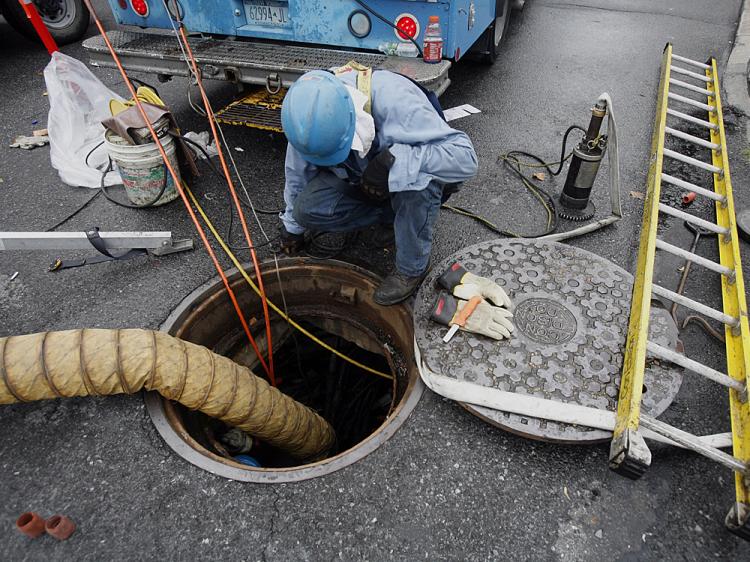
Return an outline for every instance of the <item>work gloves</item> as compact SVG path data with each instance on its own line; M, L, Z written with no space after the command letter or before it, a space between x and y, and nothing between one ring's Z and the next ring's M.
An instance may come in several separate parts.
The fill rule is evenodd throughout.
M501 340L505 338L510 338L514 328L511 322L512 313L506 309L494 306L478 297L470 301L458 299L444 291L441 291L433 309L431 318L437 322L449 326L458 325L461 330L486 336L496 340ZM466 307L474 309L467 315L462 313Z
M457 261L438 278L438 285L453 294L441 291L433 309L432 319L437 322L466 331L486 336L498 340L509 338L514 329L511 319L513 315L508 309L511 305L510 297L497 283L469 272ZM449 341L454 329L446 335L445 341Z
M365 169L362 176L361 187L362 191L366 197L374 201L381 203L387 200L389 196L389 175L391 167L395 161L395 157L391 154L388 147L374 157L369 163Z
M509 308L512 305L510 299L504 290L498 285L492 281L469 272L457 261L438 279L438 284L460 299L468 300L475 296L479 296L489 301L499 307Z
M277 244L275 249L276 253L282 253L288 255L294 255L304 250L305 240L304 234L294 234L290 233L282 226L279 233Z

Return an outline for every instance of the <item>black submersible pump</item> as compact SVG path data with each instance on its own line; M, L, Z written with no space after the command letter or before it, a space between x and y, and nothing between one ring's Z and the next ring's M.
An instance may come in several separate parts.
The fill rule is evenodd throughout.
M560 196L561 207L558 211L558 215L562 218L574 221L583 221L592 218L595 213L595 206L590 200L591 191L607 146L607 136L599 134L602 122L607 112L606 102L600 99L591 110L592 114L588 129L580 143L574 148L563 190Z

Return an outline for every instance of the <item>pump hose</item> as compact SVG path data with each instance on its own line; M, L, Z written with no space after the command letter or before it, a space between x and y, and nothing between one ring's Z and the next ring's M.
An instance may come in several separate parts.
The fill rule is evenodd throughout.
M40 333L0 338L0 405L59 398L137 393L143 389L157 391L164 397L238 428L300 459L319 459L334 445L335 435L332 426L315 412L282 393L246 368L203 347L157 331L138 329L83 329Z

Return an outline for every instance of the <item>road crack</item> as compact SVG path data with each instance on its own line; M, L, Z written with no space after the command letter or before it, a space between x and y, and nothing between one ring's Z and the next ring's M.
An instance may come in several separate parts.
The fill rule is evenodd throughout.
M262 562L268 562L272 542L276 534L277 530L276 528L277 522L280 516L279 504L282 497L280 491L277 486L272 486L271 489L274 496L268 534L265 541L265 545L262 552Z

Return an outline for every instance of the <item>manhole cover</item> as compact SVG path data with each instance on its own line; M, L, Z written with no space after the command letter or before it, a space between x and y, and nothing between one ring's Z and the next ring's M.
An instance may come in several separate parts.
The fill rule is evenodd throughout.
M415 339L423 360L428 368L437 374L505 391L615 411L628 321L633 277L623 269L595 254L559 243L517 239L489 241L465 248L433 269L418 292L414 311ZM512 339L499 342L459 331L447 345L442 340L447 328L428 319L437 295L436 278L455 261L459 261L471 272L494 280L508 292L514 304L515 335ZM611 434L605 431L501 412L484 407L464 405L472 412L490 423L525 436L557 442L590 442L611 439ZM648 357L642 406L644 412L655 417L662 413L675 398L682 380L681 370ZM666 310L652 307L650 340L673 350L677 345L677 328Z

